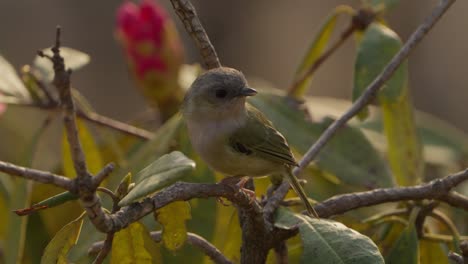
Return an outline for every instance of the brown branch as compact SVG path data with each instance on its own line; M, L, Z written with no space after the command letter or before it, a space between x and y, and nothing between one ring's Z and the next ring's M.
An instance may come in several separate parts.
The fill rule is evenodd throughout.
M109 163L99 172L93 177L93 185L94 185L96 189L110 174L114 169L115 167L114 163Z
M196 234L188 232L187 235L187 242L201 250L206 255L215 263L220 264L231 264L233 263L224 256L217 248L202 237ZM101 241L93 244L88 250L88 254L96 254L103 246L105 242ZM160 243L162 239L162 231L154 231L150 233L152 238L155 242Z
M60 53L61 39L61 29L57 26L55 44L52 48L53 57L48 56L41 51L38 52L39 56L49 59L53 63L54 75L53 84L57 89L63 110L64 117L63 118L73 163L77 176L73 181L73 188L72 192L78 194L80 199L81 204L87 213L89 218L98 230L105 232L113 226L109 215L104 212L99 198L96 193L96 182L101 180L108 174L109 168L104 168L102 173L98 174L97 181L95 181L87 168L85 156L82 148L78 134L78 130L76 122L76 110L71 90L71 85L70 81L71 71L67 70L63 58Z
M468 197L462 195L456 192L452 192L439 198L439 200L444 202L454 207L462 208L463 209L467 211L468 211Z
M110 251L111 250L115 232L111 232L107 234L106 239L102 242L101 242L98 255L97 256L93 263L94 264L99 264L103 263L105 259Z
M195 42L200 52L205 65L207 69L211 69L221 67L221 64L218 57L213 45L211 44L210 40L199 19L197 15L196 11L194 7L189 0L171 0L171 2L175 11L179 17L187 31Z
M10 175L16 176L35 181L41 183L47 184L51 184L64 189L68 190L72 190L73 185L73 181L63 176L57 175L49 172L32 169L15 165L11 163L0 161L0 171L6 173Z
M151 132L128 124L99 114L94 112L85 112L79 109L78 108L77 115L84 119L94 123L98 125L110 128L124 133L128 135L134 136L144 140L149 140L155 135Z
M354 209L385 203L402 201L407 200L418 200L429 199L442 201L444 202L450 190L462 182L468 180L468 169L441 179L437 179L425 184L409 187L382 188L370 191L353 193L334 196L314 206L315 209L320 217L327 218L331 216L341 214Z
M433 11L424 21L412 34L403 46L382 71L372 82L348 110L338 119L333 122L321 135L317 140L309 149L300 161L298 166L293 171L294 175L298 176L316 157L323 148L339 130L343 126L373 100L377 93L385 82L391 77L398 68L406 59L410 53L432 28L448 9L456 0L442 0L439 5L435 7ZM281 192L277 194L272 202L275 202L275 206L272 204L267 206L272 207L268 209L277 209L276 200L283 200L287 192L287 188L281 188ZM281 185L288 185L288 181L284 181Z
M79 140L77 127L75 117L75 106L72 98L70 81L71 71L66 69L63 57L60 54L60 44L61 31L60 27L57 27L56 34L56 43L51 49L53 53L52 57L45 55L42 51L38 51L38 55L48 59L53 63L54 73L53 85L55 86L59 94L62 105L61 105L64 111L64 123L67 134L67 139L70 145L71 153L73 164L77 174L77 177L83 179L87 177L91 177L87 169L87 166L85 160L85 155L83 151Z

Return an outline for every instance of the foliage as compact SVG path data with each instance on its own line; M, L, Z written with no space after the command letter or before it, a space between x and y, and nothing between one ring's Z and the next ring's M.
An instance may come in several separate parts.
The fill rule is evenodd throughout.
M119 11L117 32L131 70L150 105L156 105L164 115L164 122L149 140L142 140L88 123L85 119L78 119L78 132L91 173L96 174L108 160L117 162L117 169L102 186L100 196L109 212L124 206L131 206L179 180L194 182L214 182L222 178L209 169L192 149L182 119L175 111L181 102L182 95L199 72L198 66L181 65L182 53L177 34L165 12L148 0L144 0L141 7L127 1ZM412 105L408 80L409 72L405 62L378 95L377 106L370 106L340 130L301 176L310 182L305 186L308 195L319 201L338 194L397 186L410 186L461 169L468 156L468 136L451 125L416 110ZM290 259L304 263L375 263L426 263L433 259L446 264L448 250L457 251L458 232L468 232L466 225L454 232L452 223L466 223L466 213L450 207L442 208L450 221L431 221L418 229L418 217L426 204L422 202L406 202L400 204L354 210L332 220L312 219L299 213L301 208L282 206L276 211L274 226L286 230L298 229L298 235L287 242ZM88 263L87 250L95 243L105 237L85 221L73 194L52 188L39 188L22 179L15 179L0 173L0 242L0 256L8 263L20 262L37 263ZM226 206L211 200L195 200L173 202L115 234L109 259L111 263L200 263L209 261L207 257L188 243L188 232L199 234L220 250L227 258L236 263L240 261L241 229L237 212L233 206ZM313 77L308 75L291 95L272 87L257 87L262 92L248 101L263 112L287 139L294 153L301 157L327 128L350 104L351 100L307 97L305 93ZM396 5L398 1L374 1L365 2L366 8L374 8L379 17L363 29L356 29L357 48L354 69L353 100L357 99L401 47L402 43L397 33L384 23L381 10ZM36 58L31 66L19 76L4 57L0 55L0 116L16 115L14 109L5 111L7 104L30 104L47 109L51 104L41 86L50 87L53 79L52 66ZM295 79L299 79L320 57L331 44L333 33L337 32L336 22L338 15L351 16L358 12L349 6L339 6L327 17L298 68ZM73 178L75 173L66 134L60 141L61 157L50 171ZM17 163L28 166L33 164L41 136L48 125L48 120L37 131ZM90 62L88 54L64 47L66 65L76 70ZM157 36L143 34L135 23L145 23L147 8L152 12L150 33L156 30ZM256 197L265 196L270 182L265 179L255 179ZM442 233L453 240L428 241L420 233ZM303 108L297 107L292 98L304 100ZM159 241L153 237L155 231L163 231ZM10 211L24 208L15 212L29 215L21 218ZM116 190L111 200L104 194ZM0 128L9 125L0 117ZM47 245L33 244L46 241ZM460 194L468 194L460 188ZM144 61L153 57L149 64ZM269 255L268 262L275 258Z

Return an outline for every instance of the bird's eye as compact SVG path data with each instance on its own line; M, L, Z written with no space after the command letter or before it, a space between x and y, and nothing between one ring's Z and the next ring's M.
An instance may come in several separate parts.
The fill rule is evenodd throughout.
M224 89L219 89L215 91L215 94L217 98L225 98L227 95L227 91Z

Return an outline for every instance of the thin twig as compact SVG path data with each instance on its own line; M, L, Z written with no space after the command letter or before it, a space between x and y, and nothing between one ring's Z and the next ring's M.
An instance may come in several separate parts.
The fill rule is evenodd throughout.
M442 212L438 210L434 210L428 215L435 219L443 223L452 234L452 235L458 239L460 238L460 234L458 230L455 225L449 217Z
M211 69L221 67L221 64L218 57L213 45L211 44L210 40L197 15L196 11L194 7L189 0L171 0L171 2L175 11L181 20L183 24L187 31L195 42L201 54L204 64L207 69Z
M338 119L333 122L321 135L318 139L309 149L300 161L298 166L292 172L297 176L312 162L323 148L339 130L343 126L373 100L377 93L385 82L391 77L401 64L405 61L409 54L431 29L448 9L456 0L442 0L439 5L435 7L433 11L413 33L403 46L382 71L372 82L348 110ZM285 185L290 184L286 181L283 181L282 185L276 192L275 198L271 203L278 204L280 203L275 200L283 200L287 192L287 188L281 188ZM267 204L270 209L277 209L275 206Z
M154 134L144 129L133 126L128 124L99 114L94 112L85 112L79 109L78 108L77 115L84 119L99 125L113 129L124 133L133 136L137 137L144 140L150 140Z
M83 179L87 177L91 177L89 172L88 172L84 154L78 135L78 131L75 118L75 106L72 98L70 81L71 71L66 69L63 57L60 54L60 45L61 31L60 27L57 27L56 34L56 42L53 48L52 46L53 57L47 56L41 51L38 52L38 56L47 58L53 63L54 71L54 76L53 83L58 91L64 112L64 123L67 134L67 139L70 145L71 153L73 164L77 174L77 177Z
M467 211L468 211L468 197L462 195L454 191L450 193L439 198L439 200L440 200L454 207L462 208L463 209Z
M106 235L106 239L105 240L102 244L99 252L98 255L94 261L93 264L99 264L103 263L105 259L110 251L111 250L115 232L111 232Z
M356 28L352 22L341 34L338 40L334 43L318 57L305 73L298 79L294 81L294 83L288 89L288 94L293 95L301 84L307 79L314 74L317 69L335 52L336 52L341 45L345 43L348 38L352 35L357 28Z
M15 165L11 163L0 161L0 171L8 174L24 178L35 181L41 183L47 184L51 184L64 189L68 190L72 190L73 182L69 179L63 176L57 175L49 172L32 169Z
M78 134L78 130L76 122L76 110L72 95L70 78L71 74L71 70L67 70L63 58L60 53L61 41L61 29L57 26L55 45L52 47L53 57L48 56L41 51L37 52L39 56L47 58L53 63L54 75L53 84L58 91L64 116L63 118L73 163L77 176L73 181L74 188L73 193L78 193L82 205L91 221L98 230L108 233L107 230L111 229L113 225L109 216L103 209L99 198L96 194L96 185L92 176L88 171L85 157ZM108 169L105 167L103 175L98 176L98 180L103 179Z
M187 235L187 242L192 245L200 249L206 255L211 258L214 263L221 264L232 264L232 262L225 257L217 248L202 237L196 234L188 232ZM88 254L94 254L98 252L102 247L105 242L101 241L93 244L88 250ZM155 242L160 243L162 239L162 231L154 231L150 233L152 238Z
M115 164L113 163L109 163L99 172L93 177L93 183L96 188L100 185L105 178L107 178L114 169L115 168Z

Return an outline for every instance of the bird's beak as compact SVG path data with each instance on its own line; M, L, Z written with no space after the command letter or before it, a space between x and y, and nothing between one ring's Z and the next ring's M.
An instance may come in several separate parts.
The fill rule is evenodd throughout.
M245 88L242 88L239 94L241 96L253 96L257 94L257 91L255 89L247 87L243 87Z

